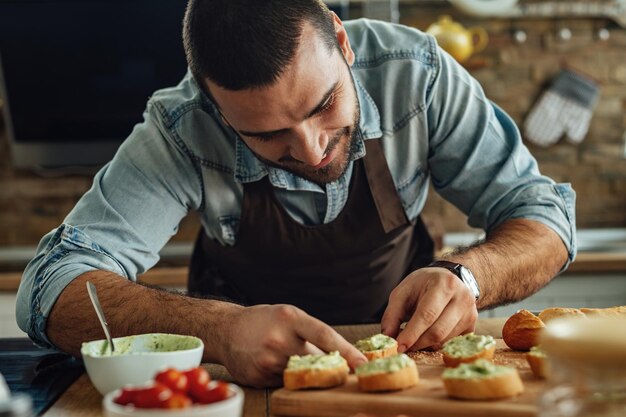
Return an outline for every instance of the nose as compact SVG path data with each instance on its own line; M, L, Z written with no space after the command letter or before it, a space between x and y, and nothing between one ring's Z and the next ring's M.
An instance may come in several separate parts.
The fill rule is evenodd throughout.
M319 164L325 156L324 154L329 142L328 134L323 130L310 126L303 126L302 128L298 129L294 132L294 139L290 147L290 153L292 157L301 162L310 166L315 166Z

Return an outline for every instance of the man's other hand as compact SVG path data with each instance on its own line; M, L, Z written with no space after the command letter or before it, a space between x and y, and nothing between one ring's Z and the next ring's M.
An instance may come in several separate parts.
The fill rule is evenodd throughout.
M439 349L444 342L458 335L470 332L474 330L478 314L475 300L471 292L455 274L443 268L423 268L410 273L390 294L388 306L383 316L381 324L382 332L389 336L397 338L399 352L412 351L430 347ZM409 320L404 330L400 331L400 323Z
M318 354L337 350L346 360L352 369L367 361L364 355L342 337L331 327L294 306L288 305L258 305L236 310L232 315L222 346L222 363L239 383L256 387L278 386L282 384L282 375L290 355Z

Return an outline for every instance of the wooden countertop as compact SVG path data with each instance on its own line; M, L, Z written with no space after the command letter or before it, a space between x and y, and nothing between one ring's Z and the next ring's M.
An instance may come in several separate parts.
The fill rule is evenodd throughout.
M626 272L626 252L580 252L575 260L569 267L566 273L595 273ZM141 276L140 280L148 284L167 287L186 287L187 282L188 268L184 266L178 267L156 267ZM22 272L0 272L0 291L16 291L19 286Z
M46 417L99 417L103 416L101 405L102 397L92 385L87 375L85 373L66 391L53 406L41 416ZM243 417L272 417L269 400L273 389L262 389L244 388L245 398ZM354 325L352 326L336 326L337 331L345 337L351 343L380 331L379 325ZM497 338L501 337L501 331L505 318L491 318L487 319L479 319L475 333L492 335ZM206 365L213 378L232 381L224 367L217 365Z

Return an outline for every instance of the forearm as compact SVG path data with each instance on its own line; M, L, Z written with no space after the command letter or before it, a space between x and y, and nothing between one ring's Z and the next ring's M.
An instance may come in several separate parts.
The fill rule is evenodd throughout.
M90 281L95 285L113 337L152 332L173 333L191 335L201 338L204 342L205 348L203 360L220 363L224 344L224 333L231 313L242 308L233 304L211 300L197 299L157 289L150 288L127 280L113 273L104 271L92 271L79 276L66 287L57 300L47 321L46 333L52 342L62 350L76 356L80 355L81 342L104 338L103 333L86 291L86 281Z
M567 260L567 249L558 235L548 227L538 222L526 219L512 219L505 222L488 234L485 242L468 248L464 248L444 256L444 258L465 265L473 272L481 288L481 295L477 305L479 309L483 309L522 299L534 293L547 284L560 270Z

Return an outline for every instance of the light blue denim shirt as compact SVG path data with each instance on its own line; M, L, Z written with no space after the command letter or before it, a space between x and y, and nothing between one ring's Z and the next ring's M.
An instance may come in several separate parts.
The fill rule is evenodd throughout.
M268 176L279 200L294 219L307 225L333 222L346 203L353 162L342 178L323 187L260 162L231 129L222 123L215 106L188 74L178 86L158 91L149 99L143 123L137 125L112 160L96 174L92 188L83 196L61 226L42 238L35 258L27 266L18 292L17 315L19 325L38 345L52 346L45 332L47 316L63 288L78 275L97 269L111 271L132 280L156 264L161 247L177 232L179 222L190 211L198 211L206 234L226 246L235 244L243 194L243 184ZM363 140L380 138L391 173L408 218L415 219L424 207L430 179L436 191L467 215L470 226L489 230L510 218L529 218L546 224L561 237L569 252L569 264L575 255L574 192L568 184L557 184L540 174L536 162L522 142L518 129L505 113L486 98L480 85L427 35L415 29L362 19L345 23L356 59L352 69L361 112L360 127L362 136L354 159L364 156Z

